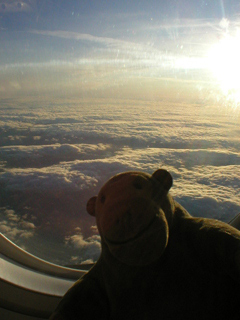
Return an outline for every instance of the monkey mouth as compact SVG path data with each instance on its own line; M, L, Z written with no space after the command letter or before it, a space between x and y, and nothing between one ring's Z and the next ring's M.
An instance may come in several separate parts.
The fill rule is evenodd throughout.
M160 228L159 223L157 223L157 219L158 220L156 216L154 216L152 220L148 223L146 227L145 227L134 235L133 237L130 237L125 240L112 240L105 236L104 237L105 241L111 246L112 244L113 246L115 245L117 246L131 243L143 238L149 234L156 231L161 232L161 230L164 227ZM156 227L157 224L157 228Z
M159 219L156 215L146 227L139 231L134 236L122 241L115 241L111 240L106 237L104 238L105 242L110 254L115 258L121 262L128 265L137 266L145 266L155 261L161 257L168 243L169 230L167 221L164 219Z

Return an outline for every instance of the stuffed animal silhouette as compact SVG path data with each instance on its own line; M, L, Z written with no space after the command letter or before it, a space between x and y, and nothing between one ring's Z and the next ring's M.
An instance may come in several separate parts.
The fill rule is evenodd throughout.
M87 204L87 210L90 215L95 216L97 225L101 238L102 251L99 259L90 271L74 284L65 295L51 318L55 320L89 319L134 320L149 319L153 320L178 319L240 319L240 232L227 224L216 220L204 218L194 218L168 194L172 184L172 178L169 172L163 169L159 169L151 175L140 172L128 172L119 174L111 178L101 189L98 195L90 199Z

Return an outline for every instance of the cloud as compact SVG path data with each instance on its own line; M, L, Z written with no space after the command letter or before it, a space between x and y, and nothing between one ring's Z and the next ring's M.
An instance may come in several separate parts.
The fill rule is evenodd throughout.
M94 219L86 213L86 204L89 198L97 193L105 181L119 172L134 170L152 173L160 167L164 167L172 174L174 183L170 192L193 216L206 216L228 221L240 211L239 199L240 173L239 135L238 112L220 104L216 106L189 99L176 103L170 99L159 101L123 100L81 100L73 99L69 102L59 100L39 103L29 100L18 102L8 101L2 111L0 120L2 145L0 149L1 167L0 177L1 231L18 244L41 257L56 263L66 264L88 261L96 261L100 253L100 240ZM33 109L24 106L34 105Z
M29 145L23 146L8 146L0 148L3 169L0 179L0 184L9 192L16 190L41 191L52 190L84 190L94 188L104 182L109 176L121 171L136 169L145 170L150 172L160 165L170 168L179 179L183 179L185 173L188 180L193 180L199 188L208 180L212 181L214 176L220 176L223 167L231 177L231 170L238 172L239 159L238 142L234 137L238 135L238 127L234 119L224 115L225 109L218 109L220 120L213 123L210 118L215 116L216 111L214 107L182 104L171 107L170 103L133 102L128 101L126 107L113 104L106 105L102 104L98 107L93 104L84 104L78 109L66 110L53 106L50 114L43 108L35 108L35 113L27 113L21 109L16 109L15 115L3 115L2 123L6 130L15 130L14 138L29 129ZM58 143L45 145L32 145L33 140L35 136L41 137L38 141L47 143L46 138L50 141L56 136ZM90 143L61 143L65 141L81 140L86 140ZM190 122L186 123L185 117L181 117L181 113L188 114ZM231 129L231 136L224 136ZM218 193L222 194L219 186ZM202 165L205 172L200 169ZM99 107L101 111L101 117L99 113ZM231 164L233 168L229 170Z
M11 210L6 209L5 212L7 219L10 221L18 222L19 220L19 218L15 212L16 211L9 209Z
M61 30L54 31L36 30L32 30L29 32L36 34L50 36L63 38L67 39L82 40L98 43L110 46L124 46L128 47L133 44L131 43L130 42L112 38L96 36L94 36L90 34L85 34L76 32L66 31L59 31Z
M2 233L12 241L21 246L25 246L25 240L28 240L29 238L33 238L35 234L34 230L36 227L33 222L30 222L26 220L26 216L25 219L20 217L14 210L3 207L1 207L0 210L0 232Z
M140 72L143 76L158 75L164 76L164 71L172 77L170 69L175 71L175 78L177 70L196 69L206 69L205 60L206 43L211 44L211 40L204 36L204 40L199 41L195 34L202 33L202 27L206 28L212 31L213 27L210 28L208 23L201 21L197 24L193 25L192 21L188 20L183 20L177 26L175 22L169 25L163 24L156 24L150 25L146 21L138 25L133 26L134 31L137 35L132 36L132 33L127 30L125 25L120 28L121 31L110 32L110 37L103 36L98 36L69 31L55 30L30 30L29 32L37 35L84 42L89 42L88 53L84 58L80 51L78 57L67 60L61 59L62 60L55 59L45 62L26 65L25 67L48 67L65 66L79 68L77 67L96 66L103 66L101 79L110 76L108 70L115 73L114 81L116 82L119 76L127 75L128 77L139 76ZM176 41L176 32L178 40L182 45L177 46L172 43L173 37ZM20 67L19 65L11 64L7 68ZM159 38L163 38L164 46L159 42ZM186 35L186 30L188 30L189 36ZM191 50L191 56L187 53ZM21 68L25 66L22 63ZM204 34L208 34L207 30ZM96 67L94 72L97 72ZM88 70L88 77L90 73Z
M35 229L35 227L34 223L29 222L25 221L23 221L19 224L21 228L28 229Z
M76 252L74 253L78 254L71 257L71 261L75 263L75 264L84 263L92 263L92 262L97 260L100 254L101 248L100 240L100 236L99 235L95 235L87 238L84 238L82 234L79 231L78 233L71 236L65 237L65 245L68 249L72 248L72 252Z
M89 160L75 160L40 169L10 169L0 175L0 184L4 187L7 192L14 192L18 190L25 191L39 192L43 195L48 190L57 194L59 189L68 193L74 191L78 192L88 190L89 197L91 189L95 189L111 176L119 172L131 170L142 170L150 173L162 166L168 169L174 175L174 194L179 198L188 196L193 198L201 196L204 197L211 196L214 200L226 201L230 198L233 203L237 204L239 200L238 197L240 169L240 157L238 153L234 152L214 150L209 151L205 150L195 150L155 148L137 149L126 148L119 151L117 155L103 159ZM17 217L9 215L9 219L15 219ZM84 199L86 204L88 199ZM232 188L236 185L236 189Z
M25 232L20 234L20 238L28 239L33 237L35 235L31 232Z
M100 143L96 145L90 144L61 144L57 143L52 145L50 144L46 146L41 145L39 146L24 146L0 147L0 154L2 161L6 161L8 167L44 167L59 163L63 161L67 161L75 159L82 159L99 157L103 156L107 152L112 150L112 146L107 144ZM36 136L33 136L33 140L36 141ZM38 137L37 141L41 140L41 137Z
M3 114L0 125L4 132L1 138L2 143L9 144L9 136L26 137L18 141L15 140L13 144L19 144L29 146L22 150L26 157L29 149L29 158L37 157L39 153L44 157L57 151L59 156L64 154L64 148L77 148L81 141L93 145L101 143L117 146L128 145L141 148L148 146L154 147L191 149L196 146L215 149L224 147L224 142L221 134L216 136L216 132L226 132L223 130L232 130L237 137L238 131L233 119L228 119L228 115L224 116L225 108L219 102L219 107L210 107L208 104L204 105L192 104L184 102L180 105L175 105L170 101L152 102L128 101L121 106L112 101L106 104L99 100L84 102L79 108L69 109L62 108L55 104L48 108L37 106L33 112L26 114L23 108L14 108L14 115ZM14 154L22 149L1 149L2 157L15 158ZM231 150L238 150L238 141L226 136L226 142ZM216 109L226 122L222 120L213 124L210 117L215 116ZM50 145L43 147L29 147L36 144L35 136L41 137L37 144ZM188 114L192 125L187 124L181 112ZM59 146L50 146L58 142ZM233 112L238 117L237 110ZM69 153L65 152L65 159ZM127 119L132 119L131 124ZM77 103L75 99L72 103Z
M8 226L2 222L2 223L0 227L0 231L1 233L6 234L10 232L11 231L11 227ZM6 224L6 221L5 222Z
M66 243L67 245L71 245L76 249L84 249L89 247L92 246L99 248L100 246L100 238L99 236L95 236L90 238L84 239L82 234L77 234L69 237L66 237Z
M81 262L81 264L84 264L82 265L87 264L91 264L97 261L93 261L92 259L88 259L86 260Z

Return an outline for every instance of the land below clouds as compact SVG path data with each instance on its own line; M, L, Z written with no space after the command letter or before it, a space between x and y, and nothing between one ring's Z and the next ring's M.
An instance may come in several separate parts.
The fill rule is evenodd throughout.
M88 215L85 208L87 200L98 192L102 184L111 176L119 172L130 170L146 171L150 173L162 166L170 171L174 179L174 184L171 191L176 200L182 204L195 216L206 216L228 221L240 211L239 198L240 184L239 119L237 113L234 117L231 110L227 112L214 106L182 103L153 102L119 101L111 104L97 101L78 103L43 105L18 105L8 102L8 108L1 108L0 128L2 133L0 140L0 207L1 231L12 240L34 254L51 261L62 264L80 263L86 261L96 260L100 252L100 241L93 218Z

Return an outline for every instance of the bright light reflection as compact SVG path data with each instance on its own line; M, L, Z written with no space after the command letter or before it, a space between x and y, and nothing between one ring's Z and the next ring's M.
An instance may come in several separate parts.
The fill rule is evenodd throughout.
M208 57L208 64L210 69L219 81L224 94L225 94L228 99L233 101L238 104L240 101L240 35L239 33L235 36L226 36L217 43L212 46L209 52Z

